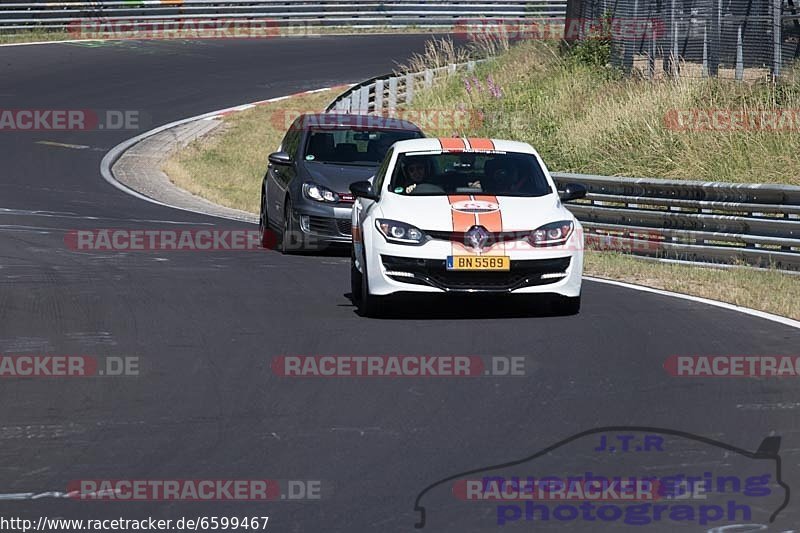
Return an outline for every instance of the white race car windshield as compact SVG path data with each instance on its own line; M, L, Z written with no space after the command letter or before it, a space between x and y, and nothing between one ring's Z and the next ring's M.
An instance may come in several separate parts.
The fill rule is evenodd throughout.
M498 152L477 153L473 152L444 152L435 154L427 153L408 153L399 155L392 177L389 190L397 194L408 195L425 195L430 196L460 194L476 194L502 196L536 197L550 194L552 190L536 157L530 154Z

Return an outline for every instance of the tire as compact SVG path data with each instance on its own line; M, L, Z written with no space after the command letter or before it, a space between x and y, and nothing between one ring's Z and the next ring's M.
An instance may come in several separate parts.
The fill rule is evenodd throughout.
M294 226L294 215L291 198L287 198L284 211L284 216L283 229L281 239L281 252L284 254L292 254L302 250L302 245L295 249L292 244L292 240L296 235L296 230Z
M355 298L358 312L361 316L366 317L376 318L380 316L380 297L371 294L369 288L368 267L365 259L362 264L363 273L359 273L360 283L358 283L360 291L357 293L353 293ZM353 270L358 272L353 262Z
M576 297L572 297L556 296L553 302L553 310L559 315L566 316L570 316L579 314L581 305L581 297L580 295Z
M262 247L265 248L270 249L274 248L275 242L275 236L270 228L264 187L262 185L261 198L261 204L259 220L259 240Z

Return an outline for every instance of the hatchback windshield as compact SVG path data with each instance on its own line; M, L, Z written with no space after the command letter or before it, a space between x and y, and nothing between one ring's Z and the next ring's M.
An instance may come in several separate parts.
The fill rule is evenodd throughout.
M389 190L397 194L422 195L472 194L484 194L504 196L542 196L552 192L541 166L534 155L521 153L479 153L465 152L461 153L417 154L413 153L401 154L395 166Z
M397 141L416 138L420 136L417 132L412 131L351 129L329 129L312 130L308 136L304 159L309 161L334 164L376 166L382 161L390 146Z

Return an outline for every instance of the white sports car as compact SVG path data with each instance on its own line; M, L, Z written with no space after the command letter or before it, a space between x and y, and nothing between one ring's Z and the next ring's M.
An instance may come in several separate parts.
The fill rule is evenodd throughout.
M362 316L374 316L380 312L380 297L403 292L431 293L484 292L519 294L548 293L554 296L558 312L572 314L579 312L583 261L583 232L580 224L561 202L584 197L586 188L572 183L559 195L551 176L536 151L526 143L500 140L465 138L425 138L397 142L392 146L374 177L367 181L353 183L350 188L356 199L352 213L353 244L351 274L352 296Z

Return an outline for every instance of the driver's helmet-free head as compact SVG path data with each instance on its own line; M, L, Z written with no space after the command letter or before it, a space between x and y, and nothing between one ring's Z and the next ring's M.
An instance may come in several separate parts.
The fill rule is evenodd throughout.
M412 157L414 158L409 158L405 161L403 169L404 175L409 183L420 183L428 176L426 161L418 157Z

